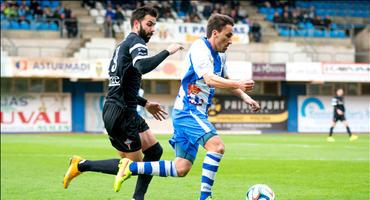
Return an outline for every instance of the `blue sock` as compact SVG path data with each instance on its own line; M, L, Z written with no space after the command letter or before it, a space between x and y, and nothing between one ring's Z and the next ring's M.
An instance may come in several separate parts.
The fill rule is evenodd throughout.
M148 175L157 176L168 177L166 176L178 177L176 169L175 164L173 161L169 161L161 160L162 161L146 162L132 162L130 166L129 167L133 175L143 174Z
M215 176L217 172L219 164L223 155L218 153L212 152L207 152L206 156L204 160L202 168L202 172L201 189L200 200L205 200L207 197L212 196L212 187L214 182Z

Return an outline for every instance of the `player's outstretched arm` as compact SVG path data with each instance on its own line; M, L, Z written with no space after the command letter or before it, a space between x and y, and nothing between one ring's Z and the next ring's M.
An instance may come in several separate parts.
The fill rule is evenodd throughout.
M156 55L151 57L143 58L135 62L134 67L138 69L138 70L141 74L145 74L151 71L157 67L160 63L170 55L174 54L175 53L179 50L183 49L183 46L179 44L170 44L167 49L162 51Z
M234 94L239 97L246 103L251 106L252 111L255 112L259 111L260 109L260 105L253 99L247 94L240 89L232 89L233 94Z
M248 91L252 90L254 85L254 81L252 80L232 80L223 78L217 75L212 72L209 72L205 74L204 73L203 77L207 85L218 88L225 89L239 89L243 91Z

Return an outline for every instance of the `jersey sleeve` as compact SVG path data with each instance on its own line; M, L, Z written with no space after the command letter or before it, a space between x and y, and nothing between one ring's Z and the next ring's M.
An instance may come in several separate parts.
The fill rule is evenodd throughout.
M135 38L131 44L129 48L129 54L131 55L132 61L132 65L136 65L135 64L138 60L143 59L148 57L148 48L143 40L138 39L140 38Z
M210 51L206 46L201 43L203 41L197 41L197 42L196 44L195 42L190 51L191 63L193 66L195 72L199 78L203 77L203 75L209 72L213 72L213 59L211 55Z

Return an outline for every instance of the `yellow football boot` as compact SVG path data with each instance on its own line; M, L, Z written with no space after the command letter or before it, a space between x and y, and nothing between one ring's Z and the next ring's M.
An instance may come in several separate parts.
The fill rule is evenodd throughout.
M63 184L64 188L67 189L72 179L73 179L82 173L78 169L78 163L82 160L84 160L79 156L75 156L77 155L73 156L70 158L70 162L69 167L64 177Z
M131 177L132 173L129 168L130 164L134 161L129 160L131 159L124 158L122 159L121 159L118 166L119 166L119 170L115 178L114 187L114 191L118 193L121 187L123 182Z

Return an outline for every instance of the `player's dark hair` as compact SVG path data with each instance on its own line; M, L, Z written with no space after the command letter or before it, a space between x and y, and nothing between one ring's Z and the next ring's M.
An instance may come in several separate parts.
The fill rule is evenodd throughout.
M213 14L209 19L207 24L206 35L207 33L207 38L210 38L213 30L218 30L216 31L221 32L223 28L227 25L235 26L234 25L234 20L230 17L226 15L220 14Z
M158 14L156 9L147 6L143 6L136 9L132 12L132 15L130 21L131 28L133 27L135 19L136 20L140 21L139 22L144 19L145 16L148 15L152 16L156 18Z

